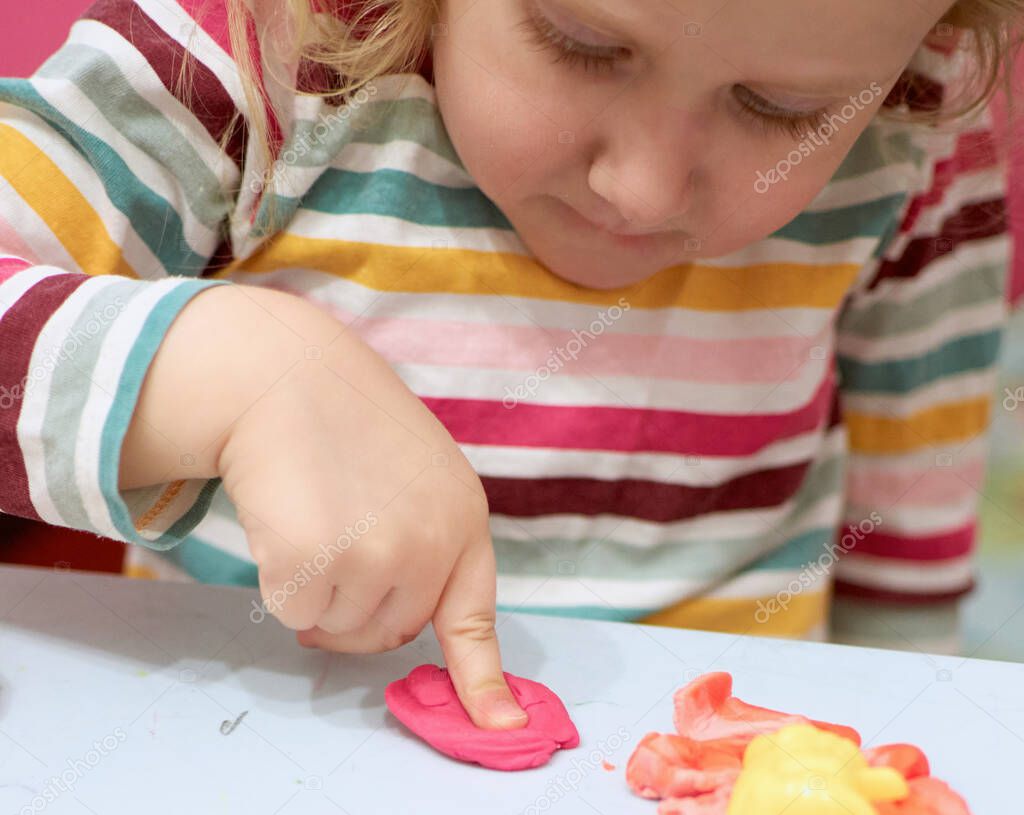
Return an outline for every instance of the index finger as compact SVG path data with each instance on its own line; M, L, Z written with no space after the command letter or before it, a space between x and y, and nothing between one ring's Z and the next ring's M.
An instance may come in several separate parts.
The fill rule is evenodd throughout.
M485 545L472 546L464 551L457 561L442 594L433 618L434 629L444 654L448 670L459 698L474 724L485 729L512 729L524 726L529 717L516 701L504 678L498 641L495 629L496 603L496 575L493 549L489 538Z

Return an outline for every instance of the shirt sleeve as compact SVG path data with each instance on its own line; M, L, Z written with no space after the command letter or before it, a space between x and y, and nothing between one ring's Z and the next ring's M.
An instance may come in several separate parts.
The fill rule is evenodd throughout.
M1005 165L993 132L991 112L986 110L974 123L940 140L919 188L909 194L900 220L841 313L837 326L837 362L840 376L839 407L848 435L849 454L842 554L836 566L836 593L878 601L942 603L966 593L973 585L972 553L977 535L977 512L984 480L988 425L994 405L997 360L1006 317L1010 239L1007 231Z
M0 511L163 550L178 543L204 515L220 479L194 479L123 491L118 490L119 453L146 373L171 323L193 296L223 281L202 278L203 272L230 255L231 221L239 212L244 126L231 115L241 108L235 69L226 53L193 22L182 4L101 0L75 23L66 42L28 79L0 78ZM187 52L197 58L188 69L192 93L176 85Z

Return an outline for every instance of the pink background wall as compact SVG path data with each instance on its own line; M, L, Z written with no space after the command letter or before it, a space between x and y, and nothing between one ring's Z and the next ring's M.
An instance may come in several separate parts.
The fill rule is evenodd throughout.
M91 3L87 0L0 0L0 19L3 23L0 33L0 76L26 76L36 69L40 63L62 43L73 20Z

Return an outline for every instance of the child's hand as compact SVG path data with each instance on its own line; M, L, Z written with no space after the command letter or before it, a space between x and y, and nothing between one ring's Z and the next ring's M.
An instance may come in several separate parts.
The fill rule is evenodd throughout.
M229 428L214 465L236 509L257 567L265 608L298 633L299 643L344 652L372 653L396 648L413 638L432 620L458 695L475 723L482 727L521 727L527 720L505 683L495 628L495 560L489 530L487 501L480 480L445 428L378 354L321 309L289 295L246 288L246 293L212 290L199 296L181 314L165 341L167 354L184 351L192 325L205 325L206 333L243 334L230 369L211 376L213 364L196 362L212 380L202 398ZM233 298L234 308L249 312L250 325L228 316L226 304L215 317L216 300ZM149 370L159 380L145 387L161 388L159 377L171 363ZM174 421L173 414L148 419L158 426Z

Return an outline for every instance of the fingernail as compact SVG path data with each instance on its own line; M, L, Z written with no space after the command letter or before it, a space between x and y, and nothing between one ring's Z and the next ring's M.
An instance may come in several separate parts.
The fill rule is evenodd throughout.
M485 709L488 719L496 725L502 727L524 724L528 721L528 715L514 702L507 699L491 701Z

